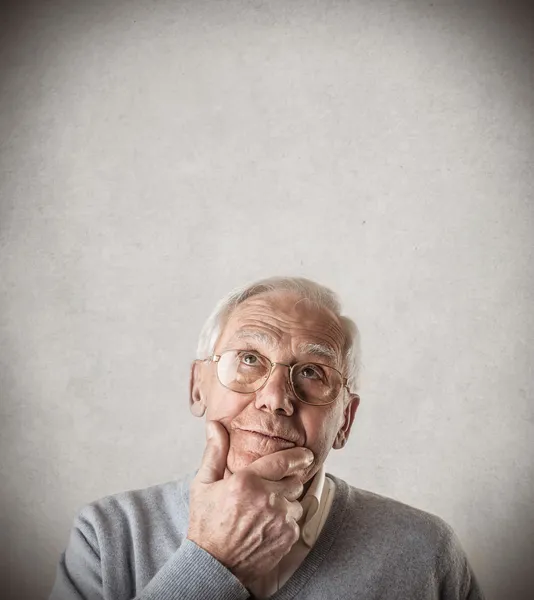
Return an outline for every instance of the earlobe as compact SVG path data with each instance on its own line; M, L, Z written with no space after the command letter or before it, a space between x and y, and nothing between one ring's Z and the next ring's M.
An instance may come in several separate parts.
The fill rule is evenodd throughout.
M202 393L201 376L201 365L199 361L195 360L191 365L190 380L190 410L193 415L197 417L203 417L206 411L206 404Z
M341 432L340 431L336 437L336 438L332 447L337 450L338 449L342 449L345 445L347 440L346 439L345 435Z
M196 417L200 417L204 416L206 409L205 405L201 404L202 403L194 402L196 403L191 403L190 408L191 413Z
M190 401L190 411L194 416L199 417L203 417L206 411L206 406L203 398L199 395L195 400L195 396L191 396Z

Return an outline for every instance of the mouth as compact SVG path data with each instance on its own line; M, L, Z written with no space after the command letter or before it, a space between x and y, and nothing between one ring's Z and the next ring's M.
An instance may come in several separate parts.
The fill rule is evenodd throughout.
M244 432L257 437L262 440L270 440L274 443L285 446L286 448L290 448L296 446L296 442L287 438L279 436L274 435L270 433L257 431L253 430L242 429L240 430Z

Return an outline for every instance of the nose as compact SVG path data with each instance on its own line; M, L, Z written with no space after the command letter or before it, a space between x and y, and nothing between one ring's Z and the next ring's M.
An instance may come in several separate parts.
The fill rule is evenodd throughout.
M260 410L267 410L273 413L287 416L291 416L294 411L294 404L298 401L292 391L289 379L289 369L285 364L276 363L266 384L256 394L255 406Z

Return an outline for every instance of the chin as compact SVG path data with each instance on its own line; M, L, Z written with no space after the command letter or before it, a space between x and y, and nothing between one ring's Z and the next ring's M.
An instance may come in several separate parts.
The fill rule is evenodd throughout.
M234 473L239 471L247 467L256 460L264 455L252 452L240 450L235 448L230 448L227 461L227 466L228 470Z

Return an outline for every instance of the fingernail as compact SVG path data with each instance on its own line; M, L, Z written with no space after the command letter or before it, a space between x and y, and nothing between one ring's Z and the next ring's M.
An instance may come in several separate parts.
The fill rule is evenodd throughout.
M314 459L314 455L313 454L311 451L308 451L305 459L307 464L311 464L312 463Z

